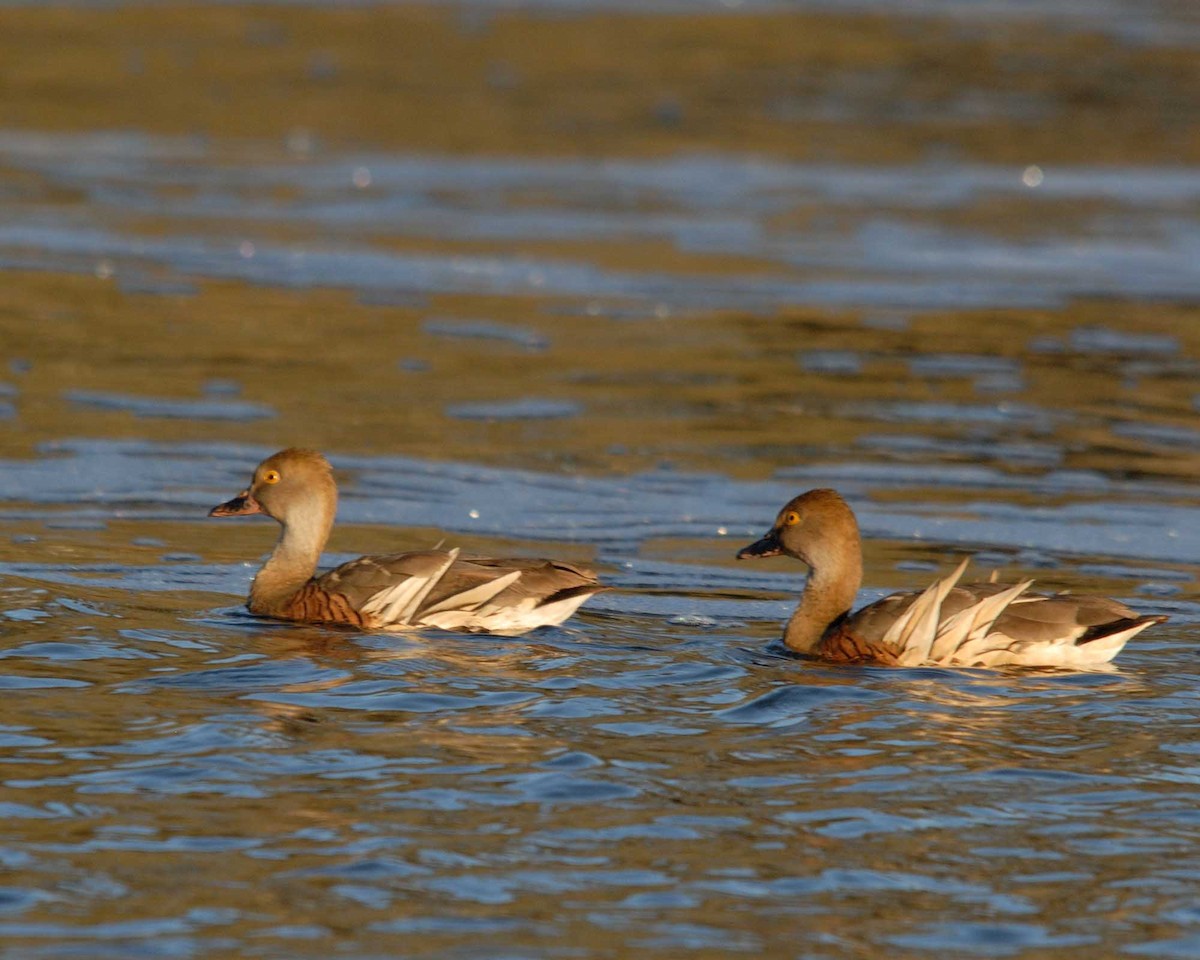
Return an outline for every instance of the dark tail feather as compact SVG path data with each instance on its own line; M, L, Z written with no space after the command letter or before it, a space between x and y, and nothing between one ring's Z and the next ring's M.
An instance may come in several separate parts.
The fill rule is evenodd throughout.
M563 588L542 599L538 606L542 606L559 601L581 596L588 596L611 588L607 586L594 583Z
M1144 627L1168 621L1169 617L1165 615L1150 615L1139 617L1118 619L1091 627L1080 636L1076 642L1077 645L1082 645L1095 640L1136 627Z

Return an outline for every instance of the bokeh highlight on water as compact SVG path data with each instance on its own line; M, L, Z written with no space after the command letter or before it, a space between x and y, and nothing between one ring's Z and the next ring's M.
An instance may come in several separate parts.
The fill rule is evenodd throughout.
M1200 24L1190 3L685 4L476 2L434 5L0 5L0 345L0 759L0 956L89 957L1194 956L1198 954L1197 665L1200 145L1195 138ZM867 537L864 600L923 584L970 552L976 572L1035 577L1044 588L1107 593L1171 621L1137 638L1108 672L852 669L792 659L776 641L802 581L798 564L733 560L790 495L834 485L853 502ZM254 620L241 603L274 531L268 522L210 523L206 509L241 489L261 456L296 442L324 449L342 481L339 520L326 560L446 543L589 562L611 586L565 626L514 639L457 634L377 635Z

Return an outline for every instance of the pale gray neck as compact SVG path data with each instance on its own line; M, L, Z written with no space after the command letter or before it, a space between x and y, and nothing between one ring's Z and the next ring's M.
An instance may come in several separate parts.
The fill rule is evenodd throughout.
M799 605L786 625L784 636L785 645L796 653L818 655L821 643L829 627L851 609L862 581L861 547L856 536L852 544L842 542L838 549L815 551L806 559L811 568Z
M277 612L310 580L315 572L321 552L330 534L334 517L333 510L322 504L313 504L306 509L294 510L288 521L281 521L282 531L273 551L256 576L252 584L248 606L251 612L262 614Z

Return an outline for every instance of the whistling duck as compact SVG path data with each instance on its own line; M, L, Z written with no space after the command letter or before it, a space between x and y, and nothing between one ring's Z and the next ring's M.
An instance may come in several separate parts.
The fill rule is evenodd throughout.
M784 555L804 561L810 571L801 599L784 632L784 644L794 652L831 661L872 662L893 665L1092 667L1112 660L1129 639L1149 626L1167 620L1165 616L1143 616L1115 600L1100 597L1050 596L1026 592L1033 582L957 584L968 561L921 592L896 593L851 613L851 607L863 578L860 531L851 508L834 490L817 488L795 498L783 507L767 535L737 553L739 560Z
M270 456L256 468L250 486L238 496L211 509L209 516L223 517L265 514L280 523L282 530L273 552L254 578L247 606L252 613L287 620L354 625L365 629L404 630L426 627L511 635L565 620L591 595L604 589L590 570L560 561L543 559L466 557L455 549L360 557L316 577L317 562L333 526L338 494L329 462L317 451L290 448Z

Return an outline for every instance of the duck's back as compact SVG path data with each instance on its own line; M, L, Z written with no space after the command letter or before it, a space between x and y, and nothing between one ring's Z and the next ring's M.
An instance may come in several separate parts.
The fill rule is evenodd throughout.
M1026 584L983 583L959 584L945 591L939 607L932 592L945 581L937 581L928 591L893 594L865 607L833 625L826 640L826 651L839 659L873 659L881 662L913 665L920 663L966 666L1035 665L1042 666L1086 666L1109 662L1133 635L1166 617L1145 617L1120 602L1104 597L1028 593ZM921 601L923 609L913 609Z
M344 564L316 579L314 585L331 596L340 596L366 619L364 625L381 629L400 630L426 626L505 633L515 633L565 620L592 594L603 589L592 570L559 561L536 558L491 558L459 555L458 551L429 550L382 556L365 556Z

